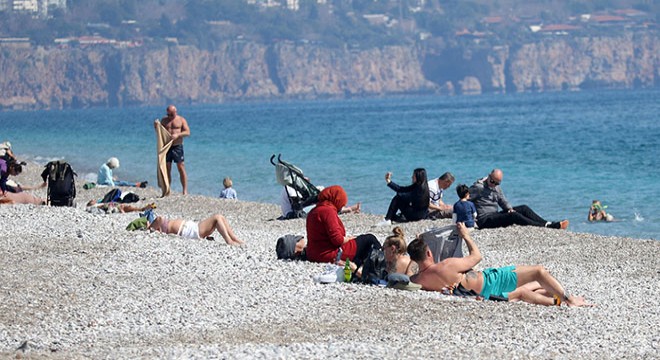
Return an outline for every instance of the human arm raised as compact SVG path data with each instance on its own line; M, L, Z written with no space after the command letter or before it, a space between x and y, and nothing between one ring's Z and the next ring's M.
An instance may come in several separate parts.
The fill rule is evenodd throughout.
M482 256L476 244L472 238L468 229L463 222L458 222L457 225L458 232L461 238L463 238L468 248L469 255L462 258L451 258L444 260L448 262L447 266L450 266L455 271L459 273L464 273L471 269L475 266L482 260Z

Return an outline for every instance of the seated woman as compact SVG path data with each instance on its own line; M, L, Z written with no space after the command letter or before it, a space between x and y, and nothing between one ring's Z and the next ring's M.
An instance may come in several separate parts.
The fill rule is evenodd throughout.
M118 186L130 186L144 188L147 186L148 182L146 181L134 183L130 182L122 181L117 180L113 175L113 170L120 167L119 160L115 157L111 157L100 167L97 176L97 185Z
M388 187L397 192L390 204L384 221L378 225L389 225L393 221L400 222L415 221L427 218L428 214L429 198L429 193L427 176L425 168L416 168L412 175L412 184L404 187L398 185L391 180L392 172L386 173L385 178ZM400 210L401 215L397 214Z
M7 204L30 204L41 205L46 204L44 200L22 191L16 192L11 192L7 183L9 175L14 176L19 175L22 171L22 163L18 163L13 157L8 160L0 159L0 197L4 200L0 203Z
M347 195L343 188L335 185L322 190L318 197L318 203L306 217L307 245L306 255L309 261L324 263L333 263L341 247L342 250L340 260L350 259L352 270L357 272L359 277L359 269L364 261L368 257L373 246L380 250L381 246L375 235L367 234L356 237L347 237L344 226L338 215L341 210L347 203Z
M161 232L167 234L175 234L186 238L195 239L206 238L212 234L214 230L218 231L228 245L241 245L245 243L236 236L225 217L219 214L215 214L197 223L197 222L181 219L168 219L159 215L153 222L148 225L148 229Z
M407 247L404 235L403 229L397 226L392 230L394 234L387 237L383 245L385 260L387 264L387 273L392 274L396 273L403 274L410 276L417 273L418 268L415 262L413 262L407 254Z

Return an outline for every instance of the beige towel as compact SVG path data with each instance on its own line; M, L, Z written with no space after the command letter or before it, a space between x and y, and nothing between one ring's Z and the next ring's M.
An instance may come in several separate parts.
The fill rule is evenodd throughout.
M157 165L157 171L158 185L162 191L162 197L168 196L170 193L170 181L167 170L166 157L167 153L172 145L172 135L158 122L156 127L157 149L157 156L158 160Z

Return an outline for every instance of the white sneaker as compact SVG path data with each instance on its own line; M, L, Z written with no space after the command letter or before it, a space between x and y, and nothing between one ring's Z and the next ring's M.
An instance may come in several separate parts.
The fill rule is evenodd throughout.
M390 226L391 224L391 220L386 219L376 224L376 226L380 226L378 227L385 226Z

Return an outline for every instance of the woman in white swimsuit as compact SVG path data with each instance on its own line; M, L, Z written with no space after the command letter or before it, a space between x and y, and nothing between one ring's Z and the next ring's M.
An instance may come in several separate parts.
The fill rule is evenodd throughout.
M234 233L225 217L219 214L215 214L208 218L203 220L198 223L182 219L168 219L159 215L149 226L149 229L167 234L175 234L184 237L194 239L205 238L211 235L216 229L228 245L240 245L245 244Z

